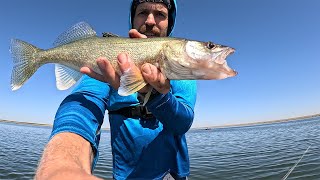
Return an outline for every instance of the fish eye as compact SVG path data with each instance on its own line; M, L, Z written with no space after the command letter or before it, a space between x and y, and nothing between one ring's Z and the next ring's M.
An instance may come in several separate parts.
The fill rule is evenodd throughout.
M208 42L207 44L207 48L210 49L214 48L216 45L212 42Z

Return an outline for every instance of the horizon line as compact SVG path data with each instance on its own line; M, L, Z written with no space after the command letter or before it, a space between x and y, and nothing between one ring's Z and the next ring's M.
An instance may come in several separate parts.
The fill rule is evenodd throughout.
M320 116L320 112L316 114L302 116L290 118L281 119L277 120L263 121L252 122L235 124L217 125L212 126L196 127L192 127L189 129L208 129L221 128L236 127L251 126L267 124L272 124L286 122L298 120L302 120L304 119L316 117ZM36 126L51 127L54 125L52 124L38 123L30 122L16 121L10 120L6 120L0 119L0 123L9 123L18 124ZM110 130L110 128L100 128L103 130Z

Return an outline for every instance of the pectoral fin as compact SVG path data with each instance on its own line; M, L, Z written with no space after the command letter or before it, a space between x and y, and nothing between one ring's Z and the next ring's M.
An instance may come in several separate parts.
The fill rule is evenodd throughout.
M132 94L138 91L148 84L144 81L144 80L142 75L138 68L130 68L127 70L121 75L120 80L120 86L118 90L118 94L122 96L127 96Z

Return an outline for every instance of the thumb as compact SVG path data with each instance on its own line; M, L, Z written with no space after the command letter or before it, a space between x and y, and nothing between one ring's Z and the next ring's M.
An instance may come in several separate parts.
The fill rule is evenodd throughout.
M129 32L129 37L132 38L147 38L147 36L143 34L142 34L135 29L131 29Z

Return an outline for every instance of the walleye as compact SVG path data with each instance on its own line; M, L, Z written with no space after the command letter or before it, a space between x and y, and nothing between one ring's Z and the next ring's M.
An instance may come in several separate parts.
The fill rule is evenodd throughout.
M76 83L81 77L80 68L86 66L101 74L96 62L97 57L106 57L111 63L118 73L121 73L117 64L117 54L127 52L139 69L144 63L150 63L157 66L168 79L192 80L197 79L222 79L235 76L237 72L231 69L227 64L226 57L234 52L233 48L208 42L201 42L179 38L165 37L141 39L134 39L119 37L97 37L96 33L86 22L80 22L61 34L54 43L55 47L47 50L43 50L25 42L17 39L12 39L10 49L14 63L11 79L11 86L12 90L18 90L37 70L41 66L48 63L56 63L55 67L56 85L59 90L66 90ZM120 86L118 90L119 95L126 96L138 91L147 84L144 80L140 72L131 69L121 74Z

